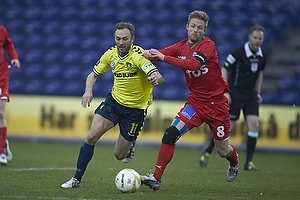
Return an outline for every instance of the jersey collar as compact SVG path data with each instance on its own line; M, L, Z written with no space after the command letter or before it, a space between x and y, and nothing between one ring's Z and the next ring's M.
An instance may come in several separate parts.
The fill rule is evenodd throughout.
M251 50L250 49L249 45L250 41L249 41L244 44L244 48L246 53L246 57L248 58L252 56L253 56L253 54ZM261 47L259 47L257 53L256 51L256 55L263 57L262 51Z
M204 38L206 36L202 36L202 38L196 43L191 47L189 45L189 38L187 41L186 46L191 49L195 46L199 44Z

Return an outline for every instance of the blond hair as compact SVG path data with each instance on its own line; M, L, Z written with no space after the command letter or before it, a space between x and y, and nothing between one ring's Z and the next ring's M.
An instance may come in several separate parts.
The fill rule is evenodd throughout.
M208 25L209 17L205 12L196 10L194 11L193 11L189 14L188 19L187 25L188 24L189 24L192 18L195 18L201 20L205 22L205 29L206 29Z

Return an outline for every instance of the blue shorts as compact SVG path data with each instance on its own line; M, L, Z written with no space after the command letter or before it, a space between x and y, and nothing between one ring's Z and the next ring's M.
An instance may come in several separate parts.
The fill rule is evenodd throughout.
M131 141L135 141L144 124L144 122L147 112L147 110L132 108L127 107L120 104L112 97L111 93L109 93L106 98L105 101L100 104L95 111L95 114L98 114L111 121L115 124L113 125L119 124L120 132L120 133L126 140Z

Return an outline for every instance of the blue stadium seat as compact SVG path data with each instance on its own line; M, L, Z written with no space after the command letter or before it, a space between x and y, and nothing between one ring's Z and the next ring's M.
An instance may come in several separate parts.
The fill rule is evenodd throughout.
M294 73L296 77L300 78L300 62L296 63L295 66Z
M42 27L41 27L44 34L47 34L46 40L49 37L57 37L57 34L60 33L61 27L61 23L57 21L48 21L44 23ZM51 34L55 34L56 35L51 35Z
M127 9L121 8L119 12L117 14L117 19L120 21L128 22L132 22L134 20L135 16L135 14L132 9Z
M244 10L241 10L231 13L230 17L227 18L230 20L230 24L234 27L238 28L251 26L251 24L249 22L249 14L248 14L244 12L242 11Z
M11 78L10 81L9 86L9 90L10 94L22 94L26 93L25 87L24 84L24 80L20 79Z
M5 25L5 26L11 37L19 36L21 37L23 36L19 33L24 33L25 31L24 22L22 20L10 19L9 18L9 23Z
M65 65L79 64L78 63L80 59L80 55L79 52L75 50L70 50L72 51L65 52L65 54L63 56L63 61Z
M28 6L27 9L24 9L24 17L29 20L35 20L41 18L42 15L41 10L40 8L36 6L32 7L33 6Z
M88 36L89 38L91 34L92 35L97 35L98 31L101 31L101 25L99 28L99 24L95 22L85 22L87 23L83 23L80 30L79 30L81 34L86 35L90 35Z
M281 29L286 28L288 24L288 19L286 15L284 14L279 14L275 13L268 16L269 20L269 22L268 20L270 26L272 27L270 28Z
M66 8L71 7L75 7L79 5L81 2L82 4L82 1L76 0L62 0L64 1L60 1L60 5L64 7L63 9ZM91 0L87 0L84 2L88 2L87 3L91 1ZM96 0L93 0L94 1Z
M61 24L61 33L69 35L69 34L73 34L79 31L81 28L80 24L75 21L68 21L66 22Z
M22 67L18 69L16 69L12 67L11 69L10 67L10 80L15 79L22 80L24 76L25 71L24 67Z
M155 42L153 39L147 37L145 38L144 39L141 37L138 37L143 39L139 39L137 37L135 40L135 44L137 44L143 48L144 49L156 48L155 47L156 43Z
M280 95L276 92L268 91L270 92L263 92L261 95L263 99L262 105L263 104L280 104Z
M25 41L23 38L23 45L27 48L39 48L43 42L43 37L39 34L31 34L25 38L27 39Z
M215 11L219 11L223 12L224 10L228 10L228 2L225 0L215 0L213 1L209 1L208 4L208 9Z
M62 57L63 52L59 50L55 49L54 49L50 48L52 49L47 49L43 55L43 62L48 64L50 65L54 64L58 64L62 63Z
M138 1L133 1L131 2L133 7L135 7L137 9L147 9L153 6L152 3L152 1L146 0L140 0Z
M136 16L136 21L139 22L145 23L143 22L147 19L151 19L153 16L152 12L150 10L146 9L142 9L138 10L135 14Z
M82 96L84 92L85 86L84 81L78 82L80 81L65 81L65 83L63 83L63 89L64 87L63 94L63 95L74 96Z
M24 1L27 7L28 6L36 6L40 4L40 1L38 0L24 0Z
M31 50L26 52L24 56L24 61L26 61L28 63L34 63L40 61L43 56L44 56L42 51L39 49L31 49Z
M111 23L108 19L108 21L104 21L103 25L102 23L100 29L97 33L99 36L100 38L100 36L103 37L103 36L110 37L112 40L113 38L113 30L115 25L112 21ZM102 38L102 40L103 42L108 41L104 38ZM111 45L114 44L114 39L112 44L111 42ZM107 19L102 19L105 20Z
M42 79L44 76L44 68L43 68L44 66L40 64L31 64L33 65L28 65L26 66L26 70L24 75L25 75L27 79Z
M71 80L82 80L84 79L80 79L82 71L79 66L73 65L69 65L65 66L62 70L63 75L63 79L68 81Z
M63 73L63 68L59 65L52 64L48 64L48 65L43 66L44 70L44 76L47 80L51 80L55 81L63 79L62 78Z
M268 15L265 13L257 13L249 16L250 20L250 23L253 25L257 24L261 25L265 27L268 27L269 21L270 20Z
M234 14L234 12L246 12L248 9L247 4L245 4L245 1L237 0L230 0L232 1L228 1L228 9L231 14Z
M58 20L60 20L62 12L61 11L59 7L60 6L46 6L42 13L43 19L51 20L56 20L53 22L59 23L59 21L55 21ZM49 1L53 2L51 0Z
M235 41L236 48L237 47L240 45L241 45L247 41L248 41L248 36L250 33L250 26L246 26L248 27L237 27L232 30L232 35Z
M94 7L84 7L79 10L81 11L76 14L79 15L80 19L84 21L93 20L95 20L95 16L98 16L98 12L100 12L98 10L93 8Z
M253 15L260 13L266 13L266 10L264 1L258 0L252 0L250 1L244 1L242 2L246 5L247 11L251 13L256 13Z
M170 23L172 17L173 19L174 17L174 13L170 13L167 9L159 9L161 10L157 10L155 14L153 16L151 20L154 20L154 23L160 24L163 23ZM161 27L165 27L162 25L158 26L157 28Z
M64 10L65 11L61 12L60 13L61 20L65 20L67 21L72 20L76 20L78 17L80 12L81 14L82 10L80 10L72 6L71 6L69 7L64 8Z
M57 7L61 6L61 2L63 1L60 0L45 0L41 1L42 5L46 7L54 6Z
M51 80L47 81L43 84L44 88L44 93L47 95L64 95L64 89L65 85L61 82L63 81L57 80Z
M91 69L98 60L104 51L100 51L100 49L96 49L94 50L81 52L80 54L81 66L82 67L88 67L91 71Z
M62 46L67 49L71 49L69 50L73 49L80 48L79 36L78 38L78 36L74 34L73 36L72 34L68 36L63 39L64 40L60 42L62 42Z
M156 34L154 36L158 38L170 38L170 35L172 35L174 31L173 30L172 26L167 24L168 23L164 24L163 22L160 22L161 26L158 26L155 31L154 33ZM149 36L151 36L150 34Z
M41 29L42 31L41 27L43 26L43 22L41 21L31 21L26 24L25 25L25 32L28 34L40 34L42 32Z
M294 104L296 105L300 105L300 97L298 92L287 91L284 91L280 92L281 97L280 99L280 103L282 104L289 105L293 106Z
M189 0L173 0L171 4L170 4L165 8L169 8L169 10L173 10L175 9L182 10L182 8L187 8L191 5L189 5L191 1ZM174 13L176 13L175 11Z
M228 55L230 52L234 50L234 47L232 43L230 42L222 41L218 41L220 42L216 42L216 48L218 53L224 55Z
M278 80L277 85L278 91L287 91L294 90L296 85L296 79L292 77L288 76L281 76L283 77L279 77Z
M103 22L108 23L112 23L114 26L115 22L111 20L114 19L115 15L114 9L113 9L110 7L104 7L106 8L100 10L102 11L98 13L100 15L98 16ZM114 29L110 29L111 32ZM103 23L102 26L104 25Z
M137 24L136 27L135 34L137 38L137 39L141 39L149 37L151 37L155 36L156 32L157 31L153 28L154 27L148 24Z
M110 82L100 82L100 80L97 80L97 85L96 83L93 89L93 93L94 97L106 97L109 92L111 92L112 87L113 83L112 81Z
M56 47L61 46L62 38L60 36L54 35L44 35L46 36L42 39L44 40L41 46L42 46L46 49L48 50L54 48L58 48Z
M285 2L278 0L274 1L269 1L269 2L265 4L266 10L270 13L280 13L284 12L285 4Z
M42 81L37 79L29 79L29 80L25 82L25 86L22 87L25 87L26 94L34 94L38 95L45 94L44 86Z

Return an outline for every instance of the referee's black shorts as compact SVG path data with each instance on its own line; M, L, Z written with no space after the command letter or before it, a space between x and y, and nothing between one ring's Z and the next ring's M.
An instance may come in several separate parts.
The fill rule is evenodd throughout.
M146 115L146 110L126 107L120 104L112 97L111 93L109 93L106 98L105 101L100 104L95 111L95 114L98 114L111 121L115 124L113 125L119 124L120 132L120 133L126 140L131 141L135 141L141 130L143 126Z
M257 92L255 91L250 91L252 92L246 91L245 91L235 88L230 88L231 103L230 106L230 119L233 120L238 120L239 118L241 108L243 111L244 117L246 117L248 115L254 115L259 116L259 105L258 101Z

